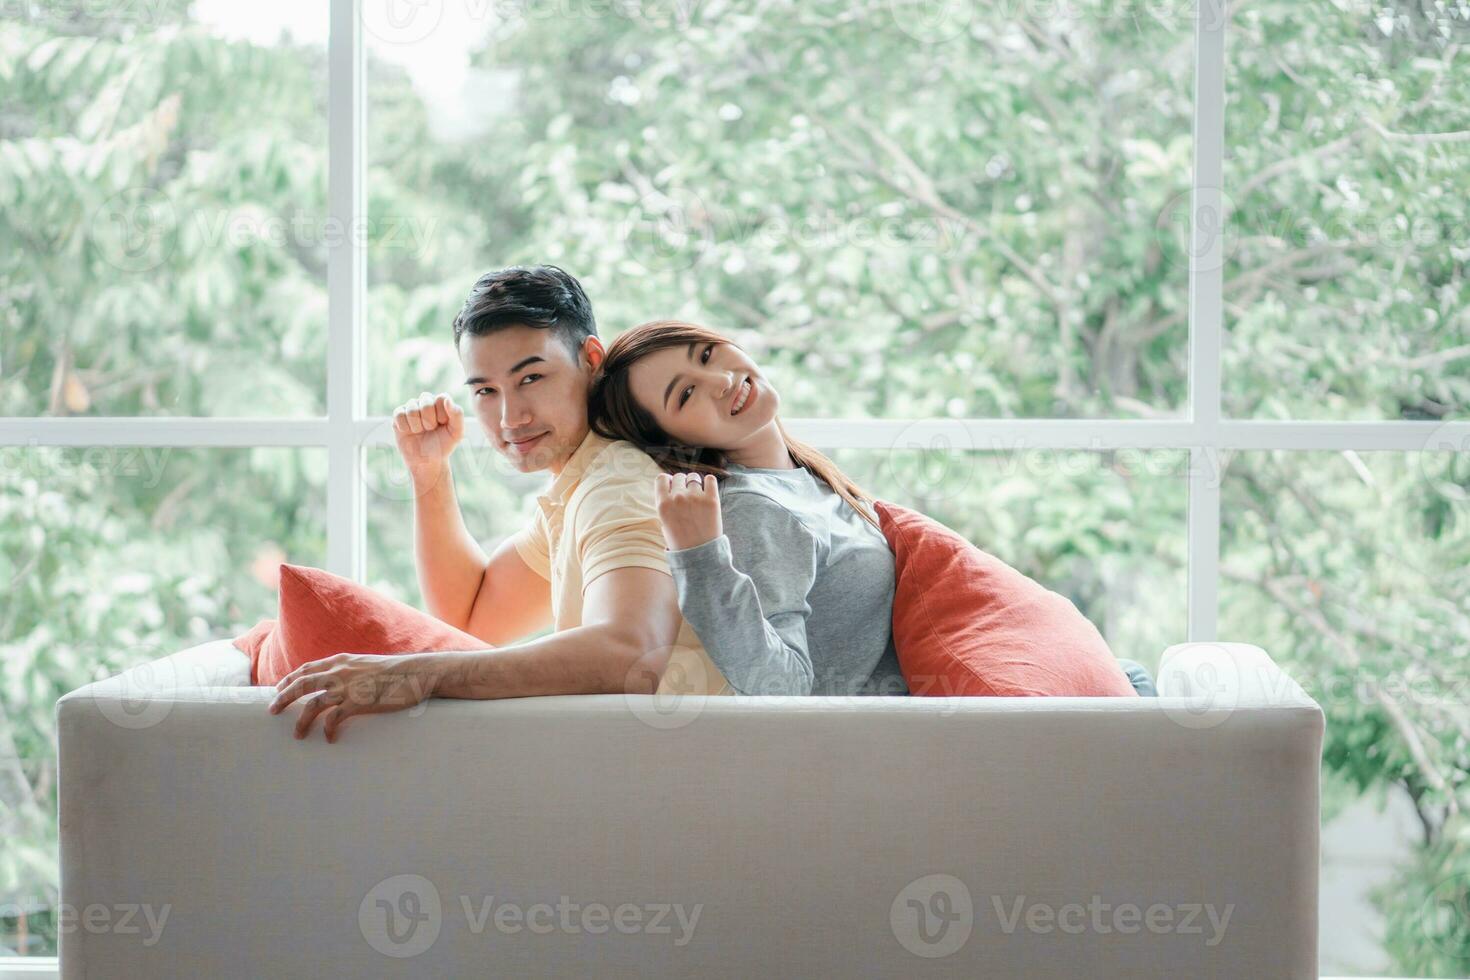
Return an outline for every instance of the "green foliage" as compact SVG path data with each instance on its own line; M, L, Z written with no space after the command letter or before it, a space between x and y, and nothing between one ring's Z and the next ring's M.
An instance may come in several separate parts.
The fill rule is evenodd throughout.
M1470 35L1470 11L1458 4L1245 4L1236 16L1229 55L1225 189L1232 214L1225 241L1229 342L1223 375L1229 408L1236 414L1276 418L1436 418L1464 416L1470 397L1470 294L1464 268L1470 257L1470 209L1464 187L1470 163L1470 108L1459 96L1467 84L1462 45Z
M1385 947L1399 976L1454 976L1470 967L1465 946L1446 946L1427 932L1421 913L1424 897L1444 880L1470 871L1463 846L1451 843L1465 832L1465 811L1470 802L1470 583L1470 513L1464 503L1470 484L1470 458L1420 454L1249 453L1230 461L1221 510L1234 517L1222 530L1222 634L1264 644L1322 706L1328 719L1323 763L1339 783L1365 795L1391 788L1408 796L1421 818L1423 850L1376 896L1385 916Z
M1462 820L1458 839L1443 841L1416 854L1414 864L1375 897L1386 913L1386 949L1398 969L1408 976L1437 977L1463 976L1470 957L1470 837Z

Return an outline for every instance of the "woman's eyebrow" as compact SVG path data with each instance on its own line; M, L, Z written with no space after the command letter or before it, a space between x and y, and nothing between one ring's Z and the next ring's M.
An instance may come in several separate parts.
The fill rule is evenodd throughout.
M664 395L663 402L665 408L667 408L668 399L671 392L682 377L681 373L675 375L667 387ZM687 348L686 359L692 361L695 346L695 342L691 341Z

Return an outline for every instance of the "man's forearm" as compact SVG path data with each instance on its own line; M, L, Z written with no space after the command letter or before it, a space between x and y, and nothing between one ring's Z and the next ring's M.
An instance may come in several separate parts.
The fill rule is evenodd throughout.
M603 624L573 628L524 644L487 650L427 654L432 660L432 696L449 698L484 699L572 694L654 693L668 660L669 648L646 649L636 636Z
M434 476L415 480L414 530L416 571L426 607L433 615L459 629L465 630L489 560L465 525L455 492L448 461Z

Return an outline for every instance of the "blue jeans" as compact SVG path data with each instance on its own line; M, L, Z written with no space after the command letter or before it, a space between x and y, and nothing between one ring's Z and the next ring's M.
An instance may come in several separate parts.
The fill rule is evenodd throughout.
M1140 696L1151 697L1157 697L1157 691L1153 679L1142 664L1128 659L1118 658L1118 661L1134 688Z

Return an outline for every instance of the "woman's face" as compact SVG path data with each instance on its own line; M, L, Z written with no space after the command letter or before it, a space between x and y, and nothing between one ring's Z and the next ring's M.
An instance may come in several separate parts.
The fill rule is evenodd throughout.
M729 451L738 449L775 421L780 398L746 354L731 343L694 342L686 345L661 349L638 360L628 372L632 398L652 415L672 438L689 446Z

